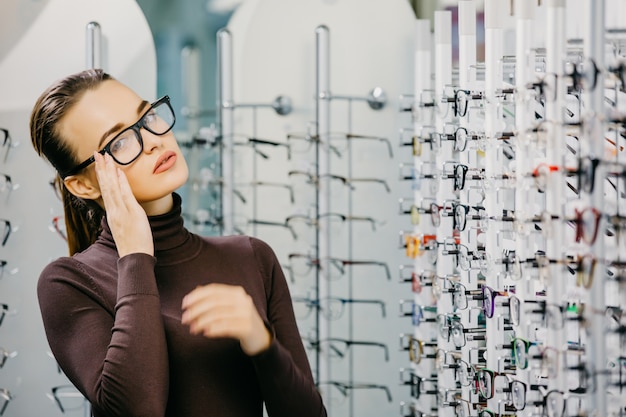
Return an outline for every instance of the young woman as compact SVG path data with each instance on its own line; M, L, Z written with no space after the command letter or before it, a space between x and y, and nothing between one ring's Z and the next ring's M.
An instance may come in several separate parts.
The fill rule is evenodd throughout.
M36 102L29 121L34 149L55 167L64 206L70 257L57 258L42 271L38 284L38 296L46 334L53 354L68 378L88 398L94 416L115 416L238 417L261 416L264 402L270 416L326 416L326 411L314 382L294 316L290 296L282 270L270 246L255 238L242 236L204 238L191 233L183 226L180 197L174 191L188 180L188 168L171 130L176 118L167 96L150 105L133 91L100 70L89 70L64 78L47 89Z

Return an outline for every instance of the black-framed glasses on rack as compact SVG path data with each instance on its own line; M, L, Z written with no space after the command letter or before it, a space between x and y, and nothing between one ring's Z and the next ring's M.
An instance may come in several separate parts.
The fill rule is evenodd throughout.
M502 373L491 370L486 368L481 368L483 369L478 370L476 375L478 386L478 390L480 394L486 399L490 399L494 397L495 391L495 379L498 377L503 377L507 378L515 374ZM522 400L522 405L524 402Z
M473 91L461 89L455 90L455 116L464 117L468 114L469 104L471 101L482 100L483 98L483 93L479 91Z
M322 271L322 275L327 279L332 281L340 279L346 274L346 267L355 266L378 266L384 269L387 280L391 281L391 274L387 262L372 260L363 260L345 259L333 257L328 257L316 258L312 255L300 253L289 253L288 257L293 273L299 276L307 276L314 268L319 267Z
M8 389L4 388L0 388L0 416L4 415L5 412L9 404L14 398L10 391Z
M552 102L556 100L557 95L558 81L558 77L556 73L544 73L540 78L526 85L528 89L535 92L535 96L538 101L545 102Z
M0 278L2 278L3 277L6 266L8 263L8 261L1 259L0 260Z
M356 141L362 142L365 141L371 141L380 142L386 145L389 157L393 159L393 151L392 146L390 140L386 137L381 136L351 133L331 132L329 135L329 142L334 143L334 147L341 153L346 153L349 143Z
M0 347L0 369L2 369L6 363L8 359L10 359L14 358L18 355L18 351L10 351L2 347Z
M0 326L2 326L2 324L7 315L14 315L18 313L14 310L11 310L8 304L4 303L0 303Z
M438 378L434 377L425 378L417 375L413 369L405 368L400 368L400 385L410 385L411 397L419 400L422 395L438 395L439 393L437 388ZM430 386L426 385L430 384Z
M335 297L331 296L320 299L314 299L306 297L293 296L292 300L294 304L294 308L297 318L302 319L307 318L314 309L319 310L324 317L329 320L338 320L343 316L346 305L377 305L381 308L382 318L386 317L385 301L377 299L359 299Z
M431 89L425 89L420 91L419 98L412 94L404 94L399 97L399 112L411 112L413 121L419 121L423 120L423 114L426 109L432 109L436 107L435 96L435 91Z
M319 215L319 219L328 219L331 225L336 224L350 222L366 222L370 224L373 231L375 231L377 225L385 223L384 222L378 221L372 217L368 216L359 216L342 214L342 213L329 212L327 213L323 213ZM292 221L303 220L307 225L319 227L320 225L318 219L304 214L293 214L285 218L285 223L290 224Z
M442 175L441 177L445 179L454 179L454 190L457 191L464 190L467 180L485 180L484 169L480 168L471 168L467 165L454 162L445 162ZM447 166L451 164L453 165L452 169L448 171Z
M255 187L262 186L279 188L287 190L289 194L289 199L291 203L294 203L295 201L293 185L284 183L265 181L255 180L257 181L252 181L248 183L250 186Z
M8 156L10 148L11 150L12 145L12 141L9 130L4 128L0 128L0 142L2 143L2 147L5 148L3 162L5 162L6 163Z
M330 385L336 388L342 395L344 399L348 397L350 391L357 390L382 390L386 395L388 402L392 402L393 401L391 393L389 389L386 385L369 383L362 383L354 382L350 383L338 381L330 380L328 381L322 381L317 384L318 386L323 385Z
M290 149L295 153L303 153L308 154L314 144L321 143L319 136L308 132L306 133L297 133L289 133L285 136L290 144ZM338 150L329 145L331 151L333 151L337 156L341 156Z
M1 246L5 246L12 231L12 229L11 222L7 219L0 219L0 232Z
M330 353L332 357L343 358L347 355L352 346L376 347L383 349L385 361L388 362L389 358L388 348L386 344L374 341L352 340L341 338L330 337L318 340L307 340L308 345L313 349L320 350L326 348Z
M453 215L454 223L454 227L459 231L464 231L466 228L468 220L479 220L479 228L484 228L484 225L481 225L480 222L486 220L486 216L485 207L481 206L467 205L459 203L454 203L453 206L454 217ZM471 210L476 211L477 214L469 214Z
M277 148L280 147L285 147L287 154L287 159L291 161L291 147L289 143L285 143L272 140L255 137L248 137L248 143L256 148L257 145L265 145ZM264 159L269 159L266 155Z
M339 181L351 189L355 189L354 188L349 181L351 180L346 177L338 175L328 173L324 174L316 175L308 171L300 170L292 170L288 172L288 177L297 176L303 176L307 178L307 183L314 185L315 187L319 187L320 179L327 178L331 180L335 180Z
M290 232L291 235L294 240L298 240L298 236L292 226L288 224L283 221L274 221L259 219L251 218L253 219L246 219L236 216L235 220L234 229L235 233L243 235L248 234L249 227L264 226L277 227L285 229Z
M51 387L51 394L47 394L58 406L62 413L66 413L68 411L83 409L89 406L88 402L84 396L72 385L62 385Z
M0 173L0 193L5 193L5 191L7 195L6 199L8 200L9 197L12 191L18 187L17 183L14 186L11 176L7 174Z
M438 413L428 413L418 410L417 405L413 402L408 404L403 401L400 402L400 417L438 417Z
M570 78L572 82L572 87L575 92L587 91L592 91L596 88L599 76L601 72L593 59L589 58L589 59L580 60L568 59L564 62L564 76Z

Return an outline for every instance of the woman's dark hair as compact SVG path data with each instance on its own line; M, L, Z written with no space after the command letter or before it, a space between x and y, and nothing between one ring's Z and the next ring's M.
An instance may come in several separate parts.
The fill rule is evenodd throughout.
M78 159L69 143L68 138L61 138L59 123L68 112L81 98L85 92L96 88L105 81L113 79L110 75L99 69L90 69L66 77L56 82L43 92L35 104L30 117L30 131L32 143L37 153L51 163L57 172L54 183L63 202L67 232L67 239L70 255L84 250L95 241L101 229L101 223L104 211L96 202L79 198L73 195L65 186L61 173L67 172L79 163Z

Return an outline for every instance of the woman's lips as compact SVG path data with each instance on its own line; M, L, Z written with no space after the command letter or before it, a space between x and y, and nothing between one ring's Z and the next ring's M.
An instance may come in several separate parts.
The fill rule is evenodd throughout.
M172 151L167 151L158 159L154 167L153 173L156 174L166 171L172 167L176 161L177 157L176 153Z

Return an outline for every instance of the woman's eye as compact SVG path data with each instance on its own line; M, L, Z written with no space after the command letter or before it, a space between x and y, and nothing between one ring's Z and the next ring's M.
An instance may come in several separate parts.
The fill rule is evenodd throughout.
M145 124L150 126L151 125L157 120L156 112L154 110L150 110L144 117L144 119L143 119Z
M123 134L116 139L111 145L110 147L110 151L113 155L114 154L118 153L124 149L125 149L132 138L132 133L128 132L128 133Z

